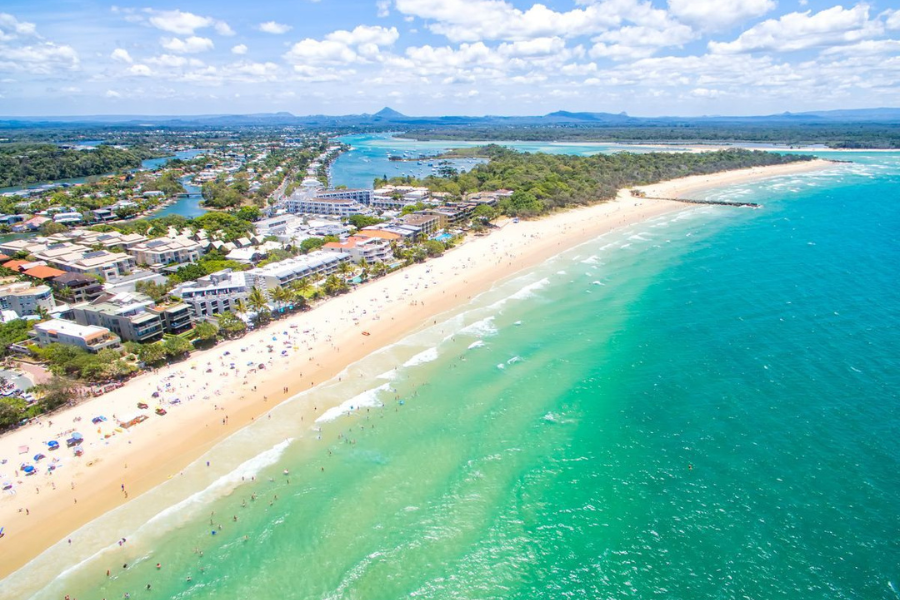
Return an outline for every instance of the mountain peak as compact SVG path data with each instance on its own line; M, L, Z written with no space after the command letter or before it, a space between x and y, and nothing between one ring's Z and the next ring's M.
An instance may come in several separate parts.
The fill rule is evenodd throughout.
M384 107L383 109L373 115L374 117L389 118L403 118L406 116L401 113L389 107Z

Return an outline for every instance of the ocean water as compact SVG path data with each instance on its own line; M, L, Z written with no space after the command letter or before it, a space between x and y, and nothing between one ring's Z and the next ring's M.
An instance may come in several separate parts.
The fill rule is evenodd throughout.
M693 208L604 236L506 281L404 340L349 368L338 381L298 397L231 438L178 477L85 528L0 585L2 598L138 598L371 599L750 598L897 599L900 588L900 292L898 288L900 154L852 154L854 164L706 193L761 202L764 209ZM314 423L300 421L297 406L327 402L342 405Z

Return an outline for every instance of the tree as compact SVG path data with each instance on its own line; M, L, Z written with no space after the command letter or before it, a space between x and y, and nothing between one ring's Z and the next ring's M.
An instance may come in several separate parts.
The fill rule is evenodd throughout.
M444 244L439 241L435 240L428 240L424 242L423 241L422 246L426 253L428 257L437 257L442 255L445 249Z
M165 349L162 343L158 342L146 344L141 344L137 351L138 360L148 365L156 365L164 362L166 355Z
M345 261L338 264L337 269L338 273L345 277L353 272L353 267L349 261Z
M65 225L58 223L54 221L47 221L40 225L40 231L42 235L51 235L67 231L67 227Z
M256 319L257 323L261 323L267 321L271 315L269 309L267 299L265 293L258 288L254 286L249 294L247 303L251 310L256 311Z
M39 403L44 412L50 411L74 400L77 394L77 386L76 382L69 378L55 374L50 380L43 384L34 387L41 395Z
M218 327L209 321L203 320L198 323L194 328L195 339L201 342L208 342L215 339L218 333Z
M162 343L165 355L171 359L176 359L181 357L188 353L192 350L192 345L184 339L176 335L166 336Z
M348 287L345 281L333 274L326 278L324 285L324 293L330 296L334 296L347 291Z
M313 238L308 238L302 241L300 245L300 249L303 254L306 254L312 251L320 248L326 243L324 239L312 237Z
M229 337L241 334L245 332L247 327L246 323L231 312L227 312L227 311L218 315L217 319L219 327L219 331L223 332L228 337Z
M487 204L479 204L473 212L473 218L479 219L485 222L491 221L497 217L497 212L495 208Z
M286 303L290 301L291 297L291 293L286 289L280 286L276 286L271 292L272 299L276 304L279 309L283 308Z

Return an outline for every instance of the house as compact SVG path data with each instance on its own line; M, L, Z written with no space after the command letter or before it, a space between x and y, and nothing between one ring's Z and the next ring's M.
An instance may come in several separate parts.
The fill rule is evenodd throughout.
M83 219L82 215L77 212L61 212L54 215L53 221L60 224L65 224L80 223Z
M47 217L39 216L35 216L25 221L13 224L11 228L13 232L32 231L36 231L45 223L51 220Z
M194 319L198 320L227 311L234 311L238 302L246 302L251 286L243 272L235 272L228 268L192 281L184 283L172 290L170 294L178 297L187 305L191 307Z
M20 260L12 260L6 262L2 264L3 267L20 273L23 269L24 265L30 264L30 261Z
M29 277L45 280L50 280L64 274L64 271L47 266L35 266L23 272L23 274Z
M35 315L41 310L48 312L54 308L55 304L51 288L46 285L33 286L27 282L18 282L0 286L0 308L13 311L20 317Z
M393 253L389 242L375 237L359 237L353 236L342 242L330 242L325 244L322 249L323 251L336 253L349 256L352 262L357 263L363 260L371 264L378 262L387 262L393 258Z
M403 234L376 228L372 228L365 228L358 231L355 235L355 237L377 238L389 242L393 241L398 242L403 240Z
M43 347L53 343L58 343L70 345L95 353L105 348L114 347L119 344L119 339L104 327L88 325L81 325L67 320L55 319L34 325L31 334L39 346Z

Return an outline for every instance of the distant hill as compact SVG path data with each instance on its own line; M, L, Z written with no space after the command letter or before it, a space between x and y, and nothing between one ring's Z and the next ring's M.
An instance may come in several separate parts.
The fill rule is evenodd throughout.
M635 117L622 113L556 111L542 116L408 116L388 106L373 114L296 116L288 112L214 115L115 115L0 117L0 129L32 127L87 126L168 127L176 128L246 126L294 126L349 128L361 127L384 128L387 124L406 127L471 126L475 127L586 126L616 126L707 125L715 123L753 124L830 123L851 122L900 123L900 108L884 108L820 111L759 116Z

